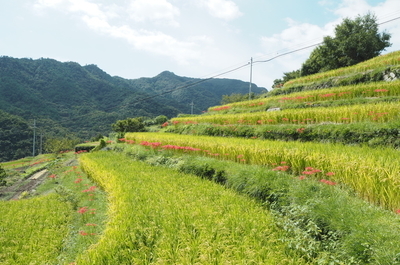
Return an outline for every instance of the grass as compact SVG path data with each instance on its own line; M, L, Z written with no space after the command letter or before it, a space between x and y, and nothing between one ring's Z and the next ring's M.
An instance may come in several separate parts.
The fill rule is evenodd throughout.
M20 265L27 264L56 264L57 258L63 247L64 239L68 234L72 216L71 213L70 205L59 200L59 196L55 194L50 195L27 200L0 202L0 230L1 234L0 239L0 263L6 265L16 264Z
M99 152L82 156L81 163L86 172L100 183L109 194L110 200L109 214L110 219L101 241L77 259L77 264L303 264L300 258L288 254L285 245L279 241L279 230L275 227L272 217L261 207L251 199L239 196L233 192L213 183L188 175L164 168L158 168L139 162L135 162L123 155L109 152Z
M312 264L398 264L400 260L400 249L396 242L400 239L399 226L399 217L395 214L365 202L340 185L333 185L328 182L319 182L310 177L299 178L282 171L271 170L261 166L247 165L200 156L188 153L176 154L166 150L149 149L145 146L128 144L123 146L119 145L114 149L134 159L140 160L152 165L165 167L195 175L202 179L211 180L235 191L255 199L270 210L274 217L274 221L285 233L281 235L280 240L286 243L289 249L294 250Z
M329 144L273 141L249 139L216 137L180 135L161 133L127 133L126 139L138 142L150 142L157 143L157 146L166 146L188 147L187 149L176 148L182 152L193 152L212 157L235 161L241 163L270 166L276 166L283 162L290 168L286 169L296 175L306 174L306 167L312 167L321 171L311 175L316 179L326 178L325 174L333 171L334 175L328 177L333 181L338 182L351 188L362 198L388 209L395 210L400 209L400 180L398 176L399 164L392 162L398 160L398 151L388 148L370 148L363 146L350 146ZM197 148L198 150L190 151L190 148Z

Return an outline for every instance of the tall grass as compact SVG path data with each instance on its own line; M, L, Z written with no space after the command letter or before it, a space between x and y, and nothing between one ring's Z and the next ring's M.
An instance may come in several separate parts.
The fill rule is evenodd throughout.
M356 73L365 72L370 70L374 70L377 68L383 68L389 66L393 66L400 65L400 51L396 51L385 55L378 56L374 58L358 64L353 66L345 67L325 72L307 76L288 81L284 86L285 88L290 86L294 86L314 82L333 77L342 76Z
M256 203L216 184L168 169L153 167L143 163L130 160L125 155L108 152L99 152L82 156L80 161L84 170L101 184L109 194L110 202L109 214L110 218L105 231L100 241L77 259L77 264L302 264L301 260L285 253L285 246L277 240L279 231L274 226L271 216Z
M69 232L69 226L71 222L71 208L69 204L59 200L59 195L52 194L47 196L26 200L0 202L0 264L7 265L11 265L56 264L58 255L62 252L64 241L63 241Z
M270 209L276 223L286 232L282 238L290 248L295 250L313 264L397 264L400 260L400 246L396 243L400 238L399 212L395 214L374 206L364 201L340 186L330 185L326 182L318 182L310 178L302 178L294 177L281 171L272 171L262 166L248 165L206 157L196 156L188 154L173 154L155 149L147 150L144 146L128 144L115 146L115 150L123 153L134 159L139 159L153 165L162 166L193 174L201 178L211 180L257 200Z
M172 124L187 123L199 123L224 124L246 124L250 125L265 124L304 124L328 122L343 123L365 122L367 121L383 123L400 119L400 102L390 102L388 103L381 103L364 105L342 106L338 107L322 108L292 109L279 111L246 113L219 115L209 115L192 117L172 118Z
M285 108L291 104L296 103L300 103L311 104L316 102L363 98L391 97L400 96L400 80L391 82L380 82L347 86L343 86L326 89L321 89L310 91L305 91L293 93L283 96L282 95L256 99L248 101L232 103L224 105L211 107L208 109L208 113L219 113L244 112L258 110L264 110L271 107L278 107Z
M235 161L243 163L273 166L285 164L290 172L297 175L308 174L306 168L311 167L322 171L312 174L317 180L326 178L352 188L360 196L373 203L392 210L400 209L400 181L399 174L400 170L399 157L399 151L387 148L373 149L366 147L349 146L329 144L271 141L264 141L249 139L214 137L181 135L154 133L127 133L126 138L140 143L141 141L158 142L159 146L168 145L174 145L200 149L196 153ZM191 149L176 149L186 153Z
M304 103L304 106L315 104L321 104L321 102L330 101L330 102L346 100L351 103L351 100L355 101L355 99L374 99L400 96L400 80L390 82L382 82L336 87L332 88L298 92L283 96L282 95L256 99L243 102L237 102L219 106L210 107L207 114L249 112L265 110L272 107L287 108L294 104Z

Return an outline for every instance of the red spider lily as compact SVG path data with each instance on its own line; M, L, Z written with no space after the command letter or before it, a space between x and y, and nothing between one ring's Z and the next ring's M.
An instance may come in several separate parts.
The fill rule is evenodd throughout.
M286 166L279 166L271 170L278 171L286 171L291 167L284 165Z
M306 179L306 176L305 175L301 175L298 177L301 181L302 180Z
M97 187L96 186L92 186L87 189L82 191L83 192L90 192L94 191Z
M241 154L242 155L238 155L237 158L243 158L245 156Z
M97 224L91 223L87 223L86 226L97 226Z
M395 213L400 215L400 209L399 209L395 211Z
M331 97L336 95L336 93L330 93L326 94L318 95L321 97Z
M87 232L83 231L79 231L79 233L80 235L85 236L89 235Z
M57 175L53 174L48 177L54 179L57 177L55 176Z
M231 106L223 106L221 107L217 107L209 110L214 111L226 110L231 108Z
M170 124L167 122L164 123L160 126L165 127L166 127Z
M303 133L305 129L306 128L298 128L296 131L299 133Z
M76 211L81 214L83 214L87 212L88 211L88 207L84 206L86 207L82 207L78 209L80 210Z
M319 181L328 185L336 185L337 183L324 179L322 179Z
M76 183L80 183L83 179L82 178L78 178L73 182Z
M375 89L374 92L387 92L390 90L384 89Z
M327 171L326 176L332 176L336 174L333 172L328 172Z

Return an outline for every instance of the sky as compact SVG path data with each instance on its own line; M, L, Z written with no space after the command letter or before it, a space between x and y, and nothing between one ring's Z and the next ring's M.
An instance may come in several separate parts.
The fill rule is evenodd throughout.
M50 58L64 62L72 61L83 65L94 64L112 76L118 76L129 79L144 77L153 77L166 70L181 76L197 78L207 78L211 77L239 79L248 82L252 80L256 85L270 89L274 80L282 77L283 73L299 69L314 48L310 48L284 55L283 54L321 42L324 36L333 36L335 26L341 23L344 18L353 18L371 12L375 14L379 23L386 22L379 26L381 32L385 31L391 34L391 47L386 49L383 54L400 49L400 0L202 0L12 0L0 2L0 56L8 56L16 58ZM254 62L250 68L251 57ZM274 60L266 61L277 56Z

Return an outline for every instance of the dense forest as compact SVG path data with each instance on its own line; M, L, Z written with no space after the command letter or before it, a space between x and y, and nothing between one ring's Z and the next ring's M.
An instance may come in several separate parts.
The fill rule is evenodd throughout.
M0 109L9 114L21 117L27 123L32 124L35 118L38 132L46 137L58 137L73 136L82 139L89 139L99 134L108 134L111 130L111 124L118 120L133 117L146 117L153 118L160 115L164 115L170 118L182 113L190 114L192 110L191 102L193 102L193 113L198 114L212 106L220 103L223 96L235 93L248 93L249 84L243 81L228 79L217 79L205 80L178 76L171 72L165 71L152 78L142 78L130 80L115 76L111 76L94 65L82 66L74 62L61 62L51 59L20 59L4 56L0 60ZM5 127L1 126L0 143L11 140L5 136ZM265 88L260 88L253 84L252 91L256 93L266 92ZM2 150L6 147L2 144L0 147Z

